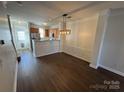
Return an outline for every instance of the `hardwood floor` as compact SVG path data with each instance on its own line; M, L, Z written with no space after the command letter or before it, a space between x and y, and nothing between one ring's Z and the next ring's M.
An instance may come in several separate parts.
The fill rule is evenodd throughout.
M22 58L21 62L19 63L18 70L17 90L18 91L30 92L39 91L49 91L47 92L56 91L67 91L65 92L72 91L124 91L124 77L122 77L118 75L108 71L101 68L100 68L97 70L90 68L88 63L84 61L71 56L64 53L58 53L42 57L38 58L34 58L31 53L26 52L21 56ZM108 87L109 85L103 83L106 81L111 81L111 82L115 81L120 82L119 87L121 88L117 89L109 89ZM110 88L118 88L117 86L119 85L115 84L116 86Z

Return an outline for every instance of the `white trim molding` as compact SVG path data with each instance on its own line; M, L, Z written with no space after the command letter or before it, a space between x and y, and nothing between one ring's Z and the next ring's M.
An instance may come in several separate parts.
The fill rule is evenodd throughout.
M14 81L13 92L16 92L17 84L17 78L18 66L18 61L16 64L15 72Z
M108 20L110 13L110 9L105 9L107 10L102 11L99 16L99 20L98 21L96 34L95 38L94 47L93 45L94 49L93 47L92 61L95 65L96 64L95 68L99 68L98 67L100 63L102 52L103 44L105 35L108 22ZM91 66L92 68L93 63Z
M124 73L120 71L116 70L112 68L101 65L99 67L103 68L114 73L115 73L124 77Z
M95 69L99 68L98 67L97 65L89 64L89 67L91 67Z

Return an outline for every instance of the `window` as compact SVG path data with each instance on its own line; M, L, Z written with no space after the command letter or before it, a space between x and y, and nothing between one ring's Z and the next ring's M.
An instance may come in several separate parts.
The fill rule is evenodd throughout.
M44 38L45 37L45 33L43 29L44 28L39 28L40 38Z
M25 40L25 32L21 31L18 31L17 34L18 36L18 40Z

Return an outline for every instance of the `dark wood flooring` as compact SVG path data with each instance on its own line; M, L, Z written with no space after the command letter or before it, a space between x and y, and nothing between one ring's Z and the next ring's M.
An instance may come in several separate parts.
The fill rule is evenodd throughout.
M27 52L20 57L22 57L21 61L18 66L18 72L17 87L17 91L22 92L38 92L36 91L43 92L41 91L46 92L44 91L51 92L57 91L61 92L66 91L64 92L73 91L77 91L75 92L82 91L124 91L124 77L122 77L118 75L108 71L101 68L100 68L97 70L94 69L90 67L89 66L88 62L86 62L84 61L71 56L64 53L58 53L42 57L38 58L34 58L31 53ZM110 82L117 81L116 84L110 85L112 84L104 84L105 81ZM120 82L119 86L118 86L117 82Z

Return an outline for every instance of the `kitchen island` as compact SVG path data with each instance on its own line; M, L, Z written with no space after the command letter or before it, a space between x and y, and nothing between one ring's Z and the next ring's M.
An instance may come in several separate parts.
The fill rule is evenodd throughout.
M47 55L55 53L60 52L60 40L32 40L33 46L33 55L36 57L38 57Z

